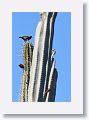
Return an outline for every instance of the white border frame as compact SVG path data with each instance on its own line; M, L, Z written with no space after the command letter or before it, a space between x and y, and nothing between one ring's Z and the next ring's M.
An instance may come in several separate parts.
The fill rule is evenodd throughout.
M17 1L19 0L11 1L13 0L5 1L7 0L4 0L0 1L0 40L2 40L0 44L0 61L1 65L0 74L0 100L1 104L0 105L0 112L1 112L5 114L83 114L83 4L82 0L76 0L78 1L71 0L67 1L65 0L61 0L53 1L51 2L47 0L43 1L44 0L35 1L25 0ZM32 103L12 102L12 12L32 12L49 11L69 12L71 12L71 102L62 102L44 103Z

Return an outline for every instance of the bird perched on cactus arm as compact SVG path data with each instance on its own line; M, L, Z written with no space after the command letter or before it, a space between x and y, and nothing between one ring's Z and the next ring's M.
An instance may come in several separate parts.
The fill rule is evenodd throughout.
M22 38L24 41L25 42L31 39L33 37L31 36L23 36L18 38Z

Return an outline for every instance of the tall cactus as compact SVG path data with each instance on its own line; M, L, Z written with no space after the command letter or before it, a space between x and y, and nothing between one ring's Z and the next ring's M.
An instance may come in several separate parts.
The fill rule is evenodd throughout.
M24 65L24 72L22 78L22 87L21 100L23 102L27 102L28 100L28 89L30 78L30 70L32 62L33 46L31 43L26 43L24 46L23 51Z
M21 101L36 102L53 102L55 101L56 87L57 75L57 71L55 67L55 61L53 57L53 53L52 48L54 32L54 26L55 20L57 13L55 12L44 12L40 13L40 20L37 27L35 36L35 40L34 51L30 43L26 43L24 47L24 67L25 65L22 81L22 90Z

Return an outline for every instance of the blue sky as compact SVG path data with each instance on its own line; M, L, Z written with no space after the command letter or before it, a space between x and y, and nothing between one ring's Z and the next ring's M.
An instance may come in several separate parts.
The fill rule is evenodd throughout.
M58 75L56 92L56 96L55 101L58 102L70 102L71 100L71 13L69 12L59 12L56 19L55 24L53 48L57 49L56 50L55 58L56 60L56 67L58 71ZM19 101L20 97L21 85L21 79L23 72L18 66L21 63L23 63L22 57L22 53L23 45L24 44L23 40L19 39L19 36L28 35L32 35L33 37L34 38L30 41L34 44L34 42L35 30L40 18L39 13L37 12L13 12L12 15L12 101Z

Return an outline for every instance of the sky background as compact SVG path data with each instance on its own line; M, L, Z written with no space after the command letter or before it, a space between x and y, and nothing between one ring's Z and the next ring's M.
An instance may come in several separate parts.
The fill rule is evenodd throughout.
M56 91L56 95L55 102L70 102L71 100L71 13L69 12L59 12L57 15L55 23L54 33L53 46L56 50L55 58L56 60L56 66L58 73L57 86ZM34 41L35 31L40 18L40 16L38 12L13 12L12 15L12 101L15 102L20 100L21 84L21 80L23 72L23 70L17 66L21 63L23 63L22 57L23 51L23 45L24 43L22 39L19 39L19 36L27 35L30 36L30 35L34 37L32 39L31 41L34 45Z

